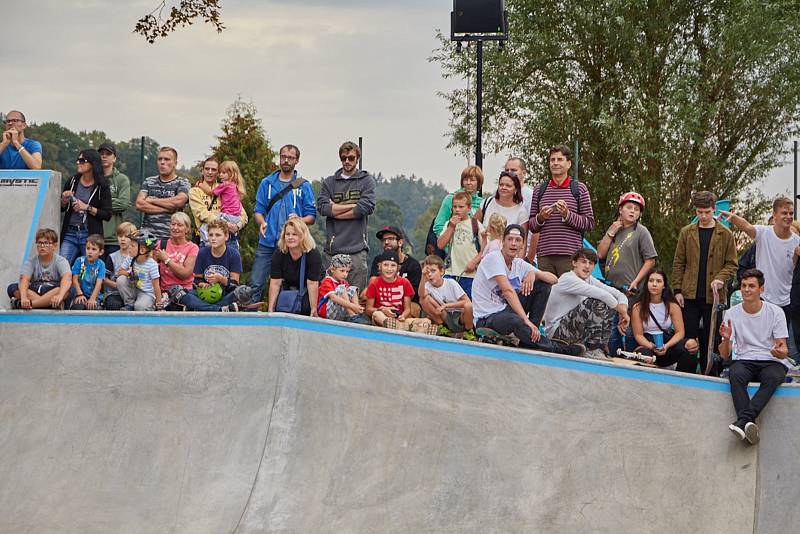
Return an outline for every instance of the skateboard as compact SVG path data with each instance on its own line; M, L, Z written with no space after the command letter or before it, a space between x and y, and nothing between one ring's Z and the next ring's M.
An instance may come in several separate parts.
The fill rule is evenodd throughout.
M477 328L475 331L478 341L488 343L504 346L519 346L519 339L512 334L505 335L501 334L494 330L489 328Z
M621 348L617 350L615 361L623 360L623 362L628 363L635 362L634 364L644 365L651 367L656 367L655 363L657 357L654 355L645 355L638 352L625 351Z
M714 365L720 358L718 354L714 353L714 341L716 332L717 316L718 312L724 314L724 306L720 303L718 290L712 286L713 294L713 301L711 317L709 322L708 331L708 336L707 359L706 366L704 370L704 375L710 375Z

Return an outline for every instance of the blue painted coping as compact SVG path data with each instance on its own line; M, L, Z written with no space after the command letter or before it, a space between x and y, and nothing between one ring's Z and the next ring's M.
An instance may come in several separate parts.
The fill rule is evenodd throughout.
M39 181L37 198L33 211L27 238L23 257L20 263L20 267L25 260L29 257L42 212L46 199L46 195L49 188L49 182L53 172L49 170L0 170L0 178L35 179ZM61 228L54 229L59 233Z
M136 325L215 327L285 327L304 331L454 353L461 355L524 363L608 376L674 385L688 388L730 393L728 382L679 373L662 372L658 373L642 367L626 367L584 360L563 358L533 351L522 352L477 342L458 342L450 339L419 335L405 335L374 327L356 326L341 322L295 317L285 314L248 313L230 314L162 312L149 313L143 312L127 313L123 312L0 312L0 324L61 324L84 325ZM800 387L781 387L776 391L775 396L800 397ZM752 395L758 388L752 385L748 388Z

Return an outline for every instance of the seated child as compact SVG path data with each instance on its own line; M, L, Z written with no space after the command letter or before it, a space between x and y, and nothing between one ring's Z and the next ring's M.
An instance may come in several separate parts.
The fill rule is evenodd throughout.
M368 320L363 316L364 308L359 302L358 288L349 284L346 279L352 267L352 258L346 254L337 254L331 258L328 274L319 285L319 301L317 305L318 317L361 324L369 324Z
M488 253L501 250L502 246L502 241L505 230L507 226L507 220L501 213L491 213L485 232L487 243L485 247L481 249L481 257L483 258Z
M399 258L397 252L393 250L386 250L378 258L380 275L371 279L365 293L367 298L366 311L375 325L393 329L421 332L436 335L436 328L429 319L415 319L410 317L411 311L411 298L415 293L408 279L398 276L399 266Z
M161 293L159 281L160 274L157 262L151 256L152 250L156 247L157 238L147 231L141 231L134 237L138 248L136 258L126 258L118 273L117 282L117 287L125 303L122 309L126 311L154 311L156 301L161 301Z
M19 282L8 286L7 292L13 309L53 308L63 309L64 302L70 292L72 279L69 263L65 258L56 253L58 242L58 236L54 230L48 228L38 229L35 235L36 256L25 261L21 267Z
M437 245L442 249L447 251L447 258L448 266L446 270L447 277L457 280L467 295L471 299L471 290L474 277L481 258L480 249L486 246L485 240L482 236L484 229L481 223L470 215L471 197L468 193L461 191L454 194L452 201L452 216L440 234Z
M455 280L444 278L444 262L439 256L429 255L423 261L423 279L420 285L420 304L433 323L445 326L450 332L457 333L474 329L472 304L462 287Z
M87 239L85 247L86 255L77 258L72 267L72 278L75 295L70 306L70 310L96 310L102 308L103 296L102 290L107 268L101 258L104 250L104 240L101 234L90 234Z
M128 258L134 258L138 253L138 245L132 237L137 231L136 226L131 223L126 221L121 223L116 229L116 233L120 249L112 253L106 257L106 278L104 281L104 306L106 310L121 310L125 303L117 288L117 279L120 271L124 263L132 261Z

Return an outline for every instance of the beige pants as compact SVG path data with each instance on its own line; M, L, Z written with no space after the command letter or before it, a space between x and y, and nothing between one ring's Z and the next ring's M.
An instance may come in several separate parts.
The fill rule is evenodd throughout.
M429 319L418 319L409 317L403 321L389 317L379 310L376 310L372 315L372 320L375 325L397 330L425 333L436 335L436 325L433 325Z

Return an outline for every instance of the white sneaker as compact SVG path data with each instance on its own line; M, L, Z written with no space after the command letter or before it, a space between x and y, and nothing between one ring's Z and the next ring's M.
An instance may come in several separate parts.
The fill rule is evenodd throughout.
M758 425L753 422L747 422L744 428L744 433L746 438L749 443L754 445L758 443L760 439L759 433L759 429Z
M728 428L731 432L741 440L744 440L746 437L745 431L735 423L731 423Z
M606 355L602 349L598 348L594 349L586 349L584 356L591 359L602 360L607 361L611 359Z

